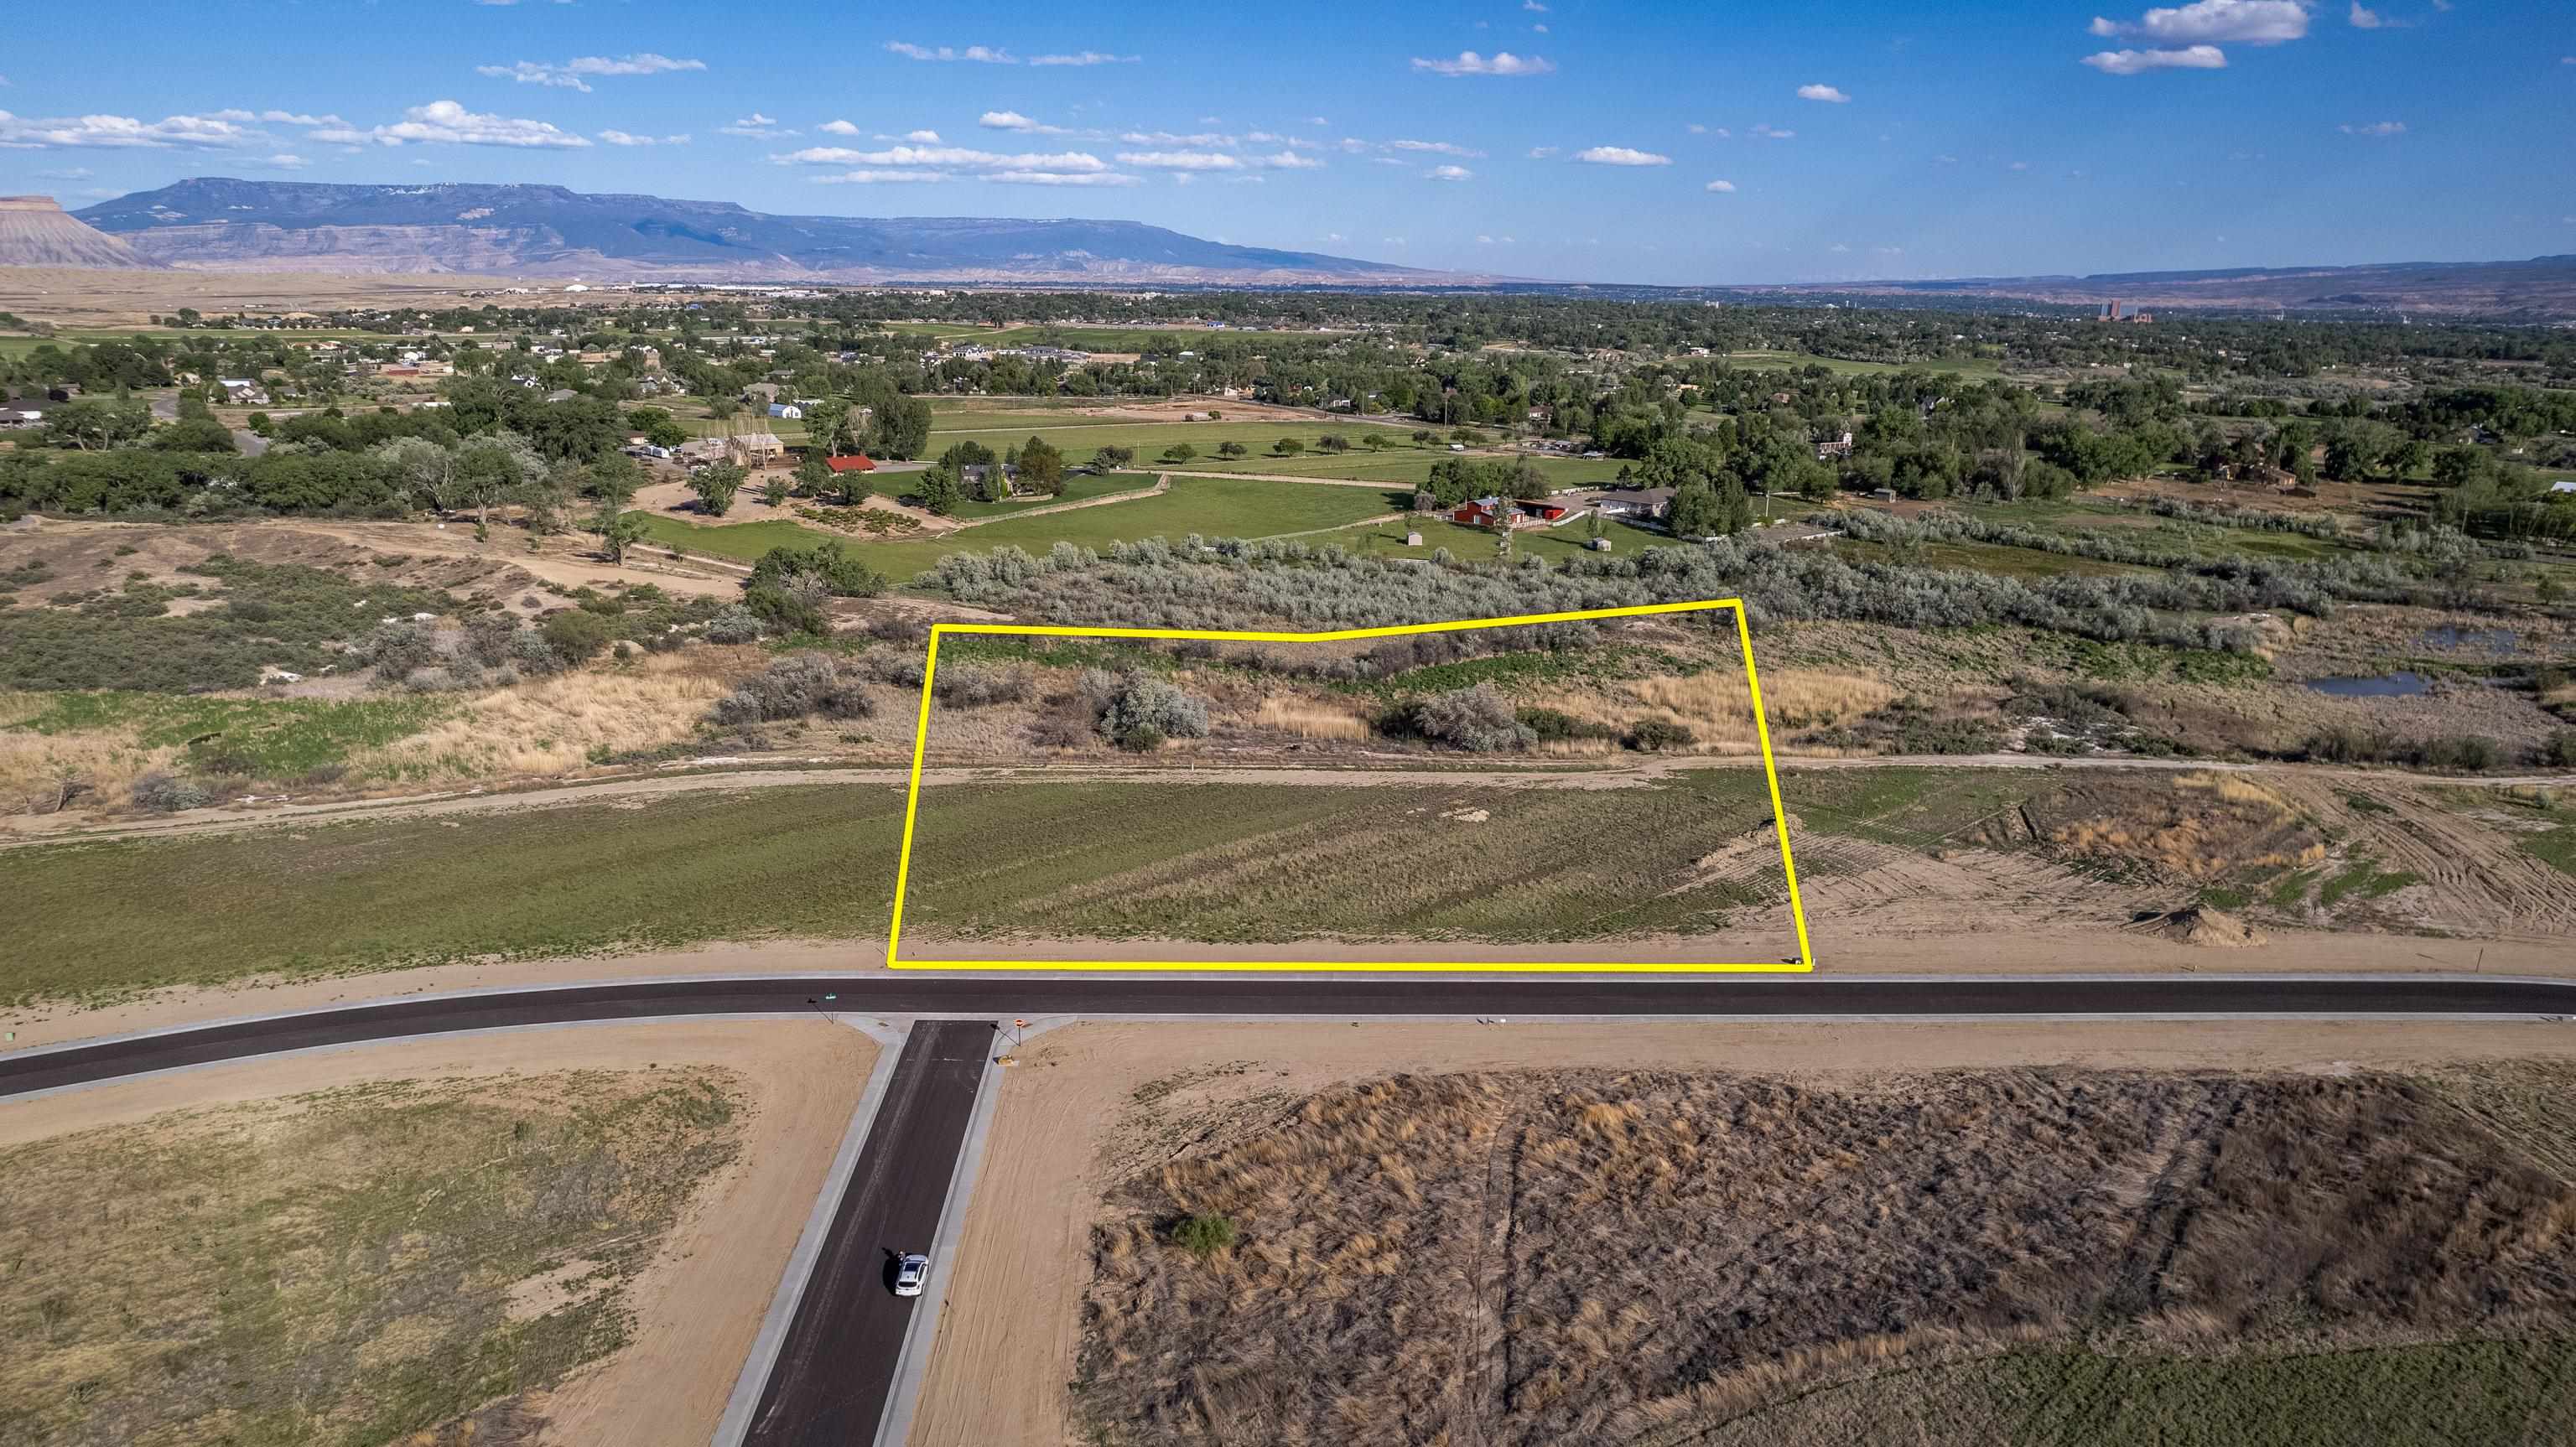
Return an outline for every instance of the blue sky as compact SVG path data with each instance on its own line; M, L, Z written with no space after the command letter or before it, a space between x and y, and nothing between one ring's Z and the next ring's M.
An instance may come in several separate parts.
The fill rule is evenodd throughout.
M2576 251L2576 3L2560 0L2208 0L2171 8L2050 0L1841 0L1829 7L1512 0L1403 6L713 5L662 0L304 0L300 3L140 0L107 25L92 6L37 6L15 17L0 56L0 191L52 192L72 206L198 174L358 182L519 181L722 200L782 213L1123 217L1222 239L1504 275L1675 284L2506 258Z

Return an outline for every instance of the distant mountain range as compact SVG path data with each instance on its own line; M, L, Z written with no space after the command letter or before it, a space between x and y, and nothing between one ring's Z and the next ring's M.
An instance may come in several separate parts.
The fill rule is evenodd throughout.
M1904 296L1932 299L2026 300L2100 306L2117 300L2129 311L2162 307L2246 310L2414 312L2547 322L2576 318L2576 255L2555 255L2522 261L2385 263L2335 267L2266 268L1892 282L1728 289L1748 297L1766 292Z
M734 205L518 184L348 185L200 177L64 213L48 197L0 197L0 265L454 274L571 279L1153 287L1485 288L1645 299L1901 298L1930 303L2029 301L2136 309L2414 313L2553 322L2576 319L2576 256L2501 262L2439 263L1681 288L1577 285L1415 269L1329 255L1233 245L1129 221L772 216Z
M886 218L765 215L737 205L621 194L585 194L549 184L350 185L198 178L92 205L78 219L123 241L152 263L190 269L418 273L641 279L824 280L841 283L1006 281L1103 285L1201 284L1385 286L1461 280L1449 275L1327 255L1224 244L1134 222L989 218Z

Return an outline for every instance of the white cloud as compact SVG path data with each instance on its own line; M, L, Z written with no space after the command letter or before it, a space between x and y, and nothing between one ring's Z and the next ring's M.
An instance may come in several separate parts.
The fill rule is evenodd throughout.
M1219 152L1201 151L1156 151L1152 152L1122 152L1115 157L1120 164L1149 169L1181 171L1241 170L1243 162L1237 157Z
M796 129L780 127L775 119L757 111L728 125L716 127L716 131L721 134L760 139L774 139L797 134Z
M2096 16L2089 28L2092 34L2106 38L2136 37L2172 45L2242 43L2265 46L2304 38L2310 19L2308 0L2196 0L2181 7L2149 9L2138 22L2123 23Z
M2016 160L2008 164L2008 170L2019 172L2029 171L2031 165L2026 161Z
M1390 236L1382 238L1383 244L1401 248L1407 245L1406 237L1398 236Z
M1071 66L1084 67L1103 64L1138 63L1142 57L1135 55L1118 55L1088 50L1068 54L1050 54L1033 57L1028 63L1034 66Z
M548 122L473 112L451 99L406 109L404 121L360 131L338 128L313 132L313 139L351 143L366 139L387 146L415 143L483 145L514 148L563 149L589 148L593 144L587 137L564 131Z
M1848 94L1831 85L1813 83L1798 87L1796 93L1799 98L1811 101L1841 104L1850 102L1851 98Z
M1324 168L1325 164L1322 160L1301 154L1292 149L1285 149L1273 155L1251 157L1252 163L1257 166L1269 169L1284 169L1299 170Z
M269 156L262 164L267 168L283 170L296 170L304 168L311 164L306 158L290 153L279 153Z
M1830 252L1837 254L1848 253L1851 249L1847 244L1839 243L1835 243L1829 249Z
M1389 148L1404 151L1439 154L1463 158L1482 158L1485 152L1446 141L1426 141L1410 139L1397 139L1386 143Z
M1327 118L1320 116L1311 116L1306 119L1306 123L1318 127L1328 127L1330 123Z
M1346 239L1342 233L1334 232L1327 232L1323 238L1326 243L1341 243Z
M968 46L961 49L942 46L931 48L905 42L886 42L883 48L889 52L915 60L949 62L964 61L995 64L1018 64L1018 60L1004 50L978 45Z
M1546 74L1555 71L1554 63L1537 56L1521 57L1508 52L1497 52L1489 58L1469 49L1453 59L1412 58L1412 69L1450 77L1477 76L1495 76L1508 77Z
M1627 167L1663 166L1671 164L1671 157L1626 147L1610 146L1597 146L1574 153L1573 160L1590 164Z
M776 164L835 165L869 168L923 168L992 171L1105 172L1109 167L1096 156L1078 152L1005 154L959 147L904 145L870 152L838 147L813 147L771 157Z
M41 179L68 181L86 179L95 174L87 167L74 167L70 168L40 171L36 173Z
M476 74L493 78L509 79L522 83L565 88L587 93L592 88L580 78L551 65L524 61L508 65L482 65L476 67Z
M2349 13L2349 23L2356 29L2375 29L2386 28L2389 23L2383 16L2361 4L2359 0L2353 0Z
M1702 188L1709 193L1733 193L1738 189L1733 182L1725 180L1711 180Z
M1760 138L1783 140L1794 138L1796 133L1792 130L1774 127L1767 124L1756 124L1748 134Z
M836 119L821 124L816 129L822 133L846 136L856 136L861 134L861 128L851 121L844 119Z
M1474 173L1467 168L1452 164L1445 164L1433 168L1426 173L1432 179L1446 181L1463 181L1471 178Z
M244 109L228 109L209 113L213 119L244 124L258 122L305 127L341 126L347 124L336 114L302 114L276 109L254 112Z
M2182 49L2126 49L2099 52L2082 58L2082 63L2108 74L2126 76L2166 69L2222 69L2227 64L2224 52L2214 45L2195 45Z
M475 67L478 74L489 77L510 79L520 83L572 89L586 93L592 90L583 77L632 76L706 70L705 62L694 59L677 59L650 52L637 52L620 57L582 56L560 64L520 61L508 66L486 65Z
M2346 134L2373 137L2388 137L2405 134L2408 128L2402 121L2384 120L2379 122L2360 124L2343 124L2339 129Z
M1113 172L1094 172L1072 173L1037 170L1015 171L990 173L985 179L998 183L1046 186L1075 186L1126 187L1142 184L1139 177Z
M1523 0L1522 9L1526 12L1543 14L1549 12L1549 7L1538 0Z
M988 110L979 117L978 124L982 128L1028 134L1058 135L1071 134L1066 128L1039 122L1013 110Z
M1533 33L1541 35L1545 35L1550 33L1550 27L1543 23L1533 24L1531 28Z
M902 139L914 144L936 145L941 143L941 138L938 132L928 129L919 129L905 133Z
M834 174L819 175L812 178L817 184L872 184L941 182L950 179L949 173L932 170L861 169Z
M609 129L597 133L600 140L612 145L624 147L645 147L659 145L684 145L690 143L690 136L684 133L658 137L628 133L621 130Z
M155 122L104 114L64 118L19 117L0 110L0 148L19 149L74 147L157 149L180 147L224 148L242 144L257 136L234 121L214 116L172 115Z
M1131 130L1120 134L1115 138L1123 143L1138 146L1175 146L1192 148L1231 147L1237 145L1237 138L1223 133L1207 132L1187 134L1177 134L1166 131L1144 132Z
M1558 154L1561 148L1552 146L1532 147L1526 154L1526 159L1537 160L1543 160L1551 158Z

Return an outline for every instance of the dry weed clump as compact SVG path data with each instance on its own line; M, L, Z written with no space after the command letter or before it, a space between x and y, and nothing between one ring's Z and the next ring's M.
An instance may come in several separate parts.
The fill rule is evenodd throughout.
M1265 698L1260 702L1254 721L1259 727L1290 733L1302 738L1364 740L1372 736L1368 718L1350 710L1308 701Z
M1827 728L1854 720L1897 699L1899 691L1874 676L1837 670L1783 669L1765 672L1763 680L1765 710L1773 727L1788 729ZM1754 739L1750 693L1741 672L1719 668L1692 675L1627 681L1623 688L1641 704L1663 711L1708 738L1747 741Z
M352 758L351 773L359 779L419 782L464 778L561 775L582 768L595 756L650 749L689 738L717 700L728 694L737 678L758 672L757 652L706 650L644 656L621 668L578 670L468 699L458 713L413 736Z
M2306 868L2322 862L2330 851L2311 819L2269 788L2239 776L2195 771L2160 780L2087 780L2041 811L2058 817L2035 821L2042 836L2065 855L2120 866L2142 866L2173 879L2204 882L2259 868Z
M1554 1072L1395 1077L1316 1095L1267 1132L1159 1165L1115 1191L1097 1230L1076 1402L1095 1435L1123 1443L1683 1443L1793 1395L1878 1374L2062 1343L2127 1353L2294 1350L2576 1330L2576 1188L2464 1114L2437 1085L2379 1076L2273 1078L2022 1070L1889 1079L1837 1090L1750 1076ZM2557 1104L2519 1116L2553 1127L2576 1117L2576 1075L2533 1084ZM1194 1254L1173 1240L1177 1223L1222 1216L1235 1243Z
M85 789L74 796L81 799L125 799L136 781L150 773L168 769L184 750L178 745L151 747L141 743L139 724L104 730L52 736L29 729L0 727L0 812L49 813L66 803L66 782L75 781ZM39 694L0 694L0 720L36 715L44 710L46 698Z

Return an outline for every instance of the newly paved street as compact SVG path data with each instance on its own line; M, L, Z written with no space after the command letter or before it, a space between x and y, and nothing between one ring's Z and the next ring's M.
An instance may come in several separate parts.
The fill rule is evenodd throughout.
M746 1442L756 1447L828 1447L874 1442L916 1302L892 1294L892 1262L901 1252L930 1251L995 1031L987 1022L933 1021L916 1026L905 1045L764 1390ZM933 1256L934 1275L949 1266Z
M804 1013L809 999L832 992L836 1010L850 1014L963 1016L991 1020L1017 1015L1155 1016L1161 1015L1369 1017L2107 1015L2576 1015L2576 982L2417 976L2269 979L2148 976L2092 979L1878 979L1716 976L1613 978L1550 975L1489 979L1407 976L1155 976L925 976L876 973L834 978L801 977L652 982L423 998L169 1031L129 1039L0 1056L0 1097L155 1070L316 1047L473 1029L706 1014Z

